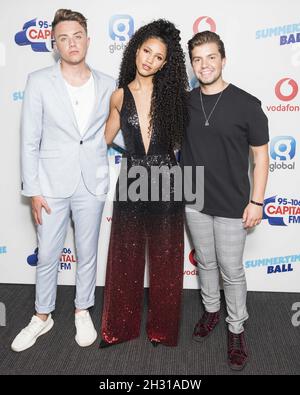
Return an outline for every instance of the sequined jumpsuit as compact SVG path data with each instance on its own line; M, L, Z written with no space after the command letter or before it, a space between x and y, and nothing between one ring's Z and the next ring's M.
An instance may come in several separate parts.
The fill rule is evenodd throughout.
M117 184L113 212L112 224L107 267L101 330L102 339L109 343L119 343L139 337L140 331L144 289L145 252L148 245L149 271L149 291L147 325L147 335L150 341L157 341L169 346L176 346L178 338L183 280L184 242L183 207L182 202L174 200L174 179L171 178L171 195L169 201L133 201L129 199L120 202L118 191L120 179ZM122 164L126 157L128 170L134 166L143 166L146 170L149 183L149 197L153 180L150 175L150 166L166 166L171 169L177 163L169 142L158 138L156 131L152 132L148 152L146 153L142 138L137 111L134 98L129 88L125 86L123 104L120 113L121 126L127 153L123 155ZM128 189L132 181L128 181Z

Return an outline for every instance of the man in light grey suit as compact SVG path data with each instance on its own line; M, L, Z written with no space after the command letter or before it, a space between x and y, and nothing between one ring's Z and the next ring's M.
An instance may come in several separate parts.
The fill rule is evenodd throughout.
M64 9L56 11L52 25L56 48L60 56L60 61L54 66L37 71L29 75L25 91L22 116L22 194L31 198L33 214L37 227L39 258L37 267L35 313L27 327L22 330L12 343L12 350L19 352L31 347L39 336L48 332L53 326L52 312L55 308L58 267L60 256L63 248L71 211L75 227L75 238L78 263L76 277L75 319L76 333L75 340L82 347L89 346L96 340L97 334L87 308L94 306L98 241L101 219L109 182L108 170L107 147L103 136L105 122L108 115L110 97L115 87L115 82L111 77L89 68L85 59L90 40L87 35L87 26L85 17L80 13Z

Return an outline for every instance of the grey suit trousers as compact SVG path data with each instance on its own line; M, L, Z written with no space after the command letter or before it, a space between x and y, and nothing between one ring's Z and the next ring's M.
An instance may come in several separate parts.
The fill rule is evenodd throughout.
M205 310L209 312L217 312L220 308L220 300L219 269L222 277L228 315L226 321L229 325L229 330L234 333L238 334L244 331L243 324L248 318L246 306L247 287L245 273L242 260L245 243L246 233L242 223L242 219L234 219L207 215L196 211L186 211L186 217L187 223L195 250L195 258L198 264L200 285Z
M97 256L99 232L104 204L106 195L95 196L88 191L81 176L78 186L72 196L68 198L51 198L44 196L51 209L51 213L49 216L43 209L42 214L42 225L37 225L38 245L38 262L36 274L36 300L35 304L36 312L43 314L47 314L55 309L58 269L61 255L63 249L71 213L74 222L76 251L77 258L75 307L79 309L86 309L94 305L94 297L96 282Z

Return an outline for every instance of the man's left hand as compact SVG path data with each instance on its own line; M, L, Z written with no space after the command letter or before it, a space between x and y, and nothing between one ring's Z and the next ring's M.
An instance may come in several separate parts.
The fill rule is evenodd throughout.
M249 203L246 207L243 214L243 218L244 228L251 228L259 224L260 224L262 218L263 212L263 207L257 206L251 203Z

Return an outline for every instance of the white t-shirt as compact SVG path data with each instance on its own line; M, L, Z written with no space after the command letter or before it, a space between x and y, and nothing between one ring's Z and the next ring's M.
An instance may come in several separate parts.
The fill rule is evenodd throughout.
M92 77L92 73L88 81L82 85L78 87L73 86L69 84L66 80L64 80L67 88L72 105L73 109L77 122L78 127L81 135L83 135L91 114L93 110L95 101L95 85L93 75Z

